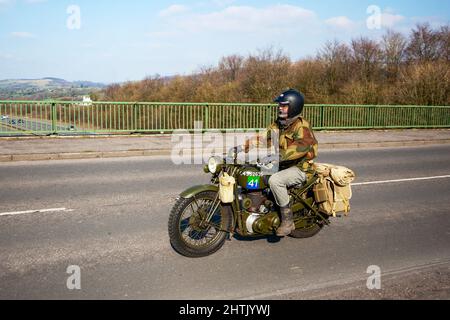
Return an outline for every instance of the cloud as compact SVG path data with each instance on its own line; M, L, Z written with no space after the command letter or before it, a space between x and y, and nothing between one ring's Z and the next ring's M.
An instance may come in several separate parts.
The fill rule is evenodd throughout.
M233 4L233 3L237 1L235 0L212 0L212 3L215 5L223 7L226 6Z
M33 34L28 32L11 32L11 34L10 35L15 38L34 38L37 37Z
M325 24L334 28L344 29L348 30L352 30L357 28L363 24L356 21L352 21L352 20L345 16L338 16L325 20ZM394 14L390 9L380 14L380 20L382 28L392 28L401 23L407 20L404 16L398 14Z
M438 16L424 16L420 17L412 17L407 20L410 22L410 27L413 28L418 24L426 23L430 24L431 27L436 29L449 24L449 20Z
M316 18L315 12L296 6L288 5L276 5L263 8L259 8L248 6L231 6L219 11L203 14L188 15L181 18L177 16L177 20L174 22L178 27L192 31L200 31L204 30L213 31L236 31L240 32L265 31L275 31L286 30L292 28L297 28L301 25L305 26L310 22Z
M354 29L352 28L356 27L357 23L354 22L347 17L345 16L337 16L339 17L334 17L326 20L325 23L327 25L335 28L346 29Z
M398 24L399 23L404 22L406 18L403 16L398 14L394 14L390 12L385 12L381 14L381 23L382 27L391 28Z
M188 7L187 7L183 5L174 4L165 9L160 11L159 14L159 16L164 17L175 15L188 11Z

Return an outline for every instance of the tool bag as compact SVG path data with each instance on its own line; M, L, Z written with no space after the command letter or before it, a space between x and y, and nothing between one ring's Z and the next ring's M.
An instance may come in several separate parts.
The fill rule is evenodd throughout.
M313 188L315 200L319 205L319 210L324 213L334 216L338 213L343 212L346 216L350 211L350 200L352 196L351 182L355 180L355 174L352 170L345 167L328 164L315 164L314 168L317 172L320 178Z
M219 177L219 197L222 203L232 203L234 200L234 192L235 178L231 177L226 173L225 173Z

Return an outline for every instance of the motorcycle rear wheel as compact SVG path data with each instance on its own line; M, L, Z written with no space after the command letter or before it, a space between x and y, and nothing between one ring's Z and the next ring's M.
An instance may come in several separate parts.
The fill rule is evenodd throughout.
M201 225L202 218L220 201L217 197L217 192L202 192L192 198L186 199L182 198L178 200L172 209L169 217L168 226L168 230L171 246L180 254L187 257L204 257L213 254L221 248L226 240L227 234L224 230L230 230L231 219L232 220L228 211L223 209L221 203L214 212L210 223L206 225Z
M305 217L307 216L307 212L303 211L304 212L295 213L294 216L294 220L296 223L296 229L290 233L292 234L288 235L294 238L309 238L314 236L321 231L322 227L322 225L317 222L313 217ZM303 220L305 221L299 225L298 220L304 219Z
M322 226L316 223L317 224L312 225L308 228L296 229L295 230L291 232L290 236L294 238L309 238L314 236L321 231L322 227Z

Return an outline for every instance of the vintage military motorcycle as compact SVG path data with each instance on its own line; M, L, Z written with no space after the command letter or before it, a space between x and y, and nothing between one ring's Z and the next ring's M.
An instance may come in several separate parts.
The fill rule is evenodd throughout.
M231 162L228 156L221 157L211 157L204 169L205 173L212 174L211 184L192 187L181 193L170 213L168 225L168 229L171 245L180 254L189 257L203 257L214 253L222 247L227 238L231 240L236 234L241 237L250 237L273 236L281 222L278 208L268 185L269 176L263 173L263 169L273 165L273 159L238 164L236 157ZM314 169L314 165L305 170L308 180L303 186L290 188L289 190L296 229L289 236L296 238L307 238L316 235L324 225L328 225L330 216L320 211L313 191L313 187L319 179L319 174ZM225 205L219 197L219 178L225 174L236 179L233 188L233 199ZM278 169L283 170L283 162Z

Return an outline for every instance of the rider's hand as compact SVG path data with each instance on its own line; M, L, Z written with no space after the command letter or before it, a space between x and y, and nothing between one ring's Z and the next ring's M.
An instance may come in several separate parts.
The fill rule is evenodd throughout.
M259 161L259 166L264 169L269 170L270 170L275 166L279 166L279 157L278 155L270 154Z
M278 154L269 154L268 156L264 157L261 161L261 163L266 163L264 164L271 163L278 163L280 162L280 158Z

